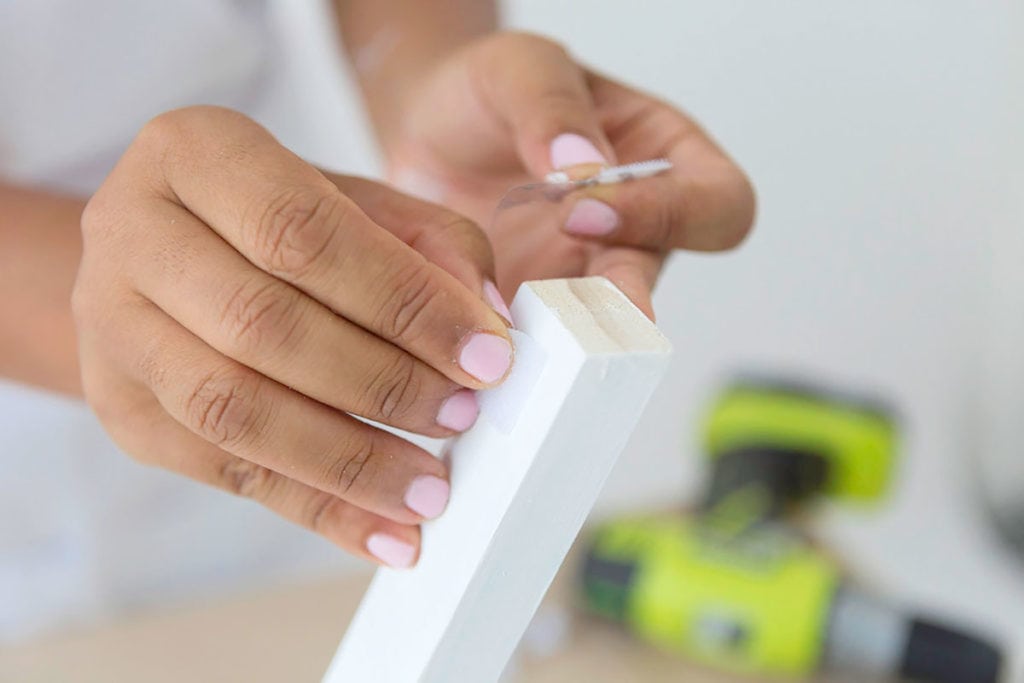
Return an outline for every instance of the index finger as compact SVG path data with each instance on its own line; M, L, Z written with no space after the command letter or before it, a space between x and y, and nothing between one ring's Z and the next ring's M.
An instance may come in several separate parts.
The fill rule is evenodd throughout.
M412 354L463 386L478 388L500 382L512 363L512 345L504 321L484 300L372 220L320 172L280 145L266 130L238 113L210 107L183 109L157 118L142 135L162 150L160 167L148 179L169 198L185 206L258 268L293 285L342 316Z

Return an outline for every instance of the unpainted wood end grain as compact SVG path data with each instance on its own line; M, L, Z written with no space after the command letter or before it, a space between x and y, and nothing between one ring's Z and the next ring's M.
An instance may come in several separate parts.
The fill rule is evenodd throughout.
M524 284L555 314L588 355L630 352L668 353L672 345L661 333L652 321L606 278L595 277L533 281Z

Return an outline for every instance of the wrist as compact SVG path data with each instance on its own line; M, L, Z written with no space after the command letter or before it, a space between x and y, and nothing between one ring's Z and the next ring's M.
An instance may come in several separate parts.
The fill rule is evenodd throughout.
M71 311L71 291L81 255L81 238L78 223L86 200L0 182L0 291L18 292L18 296L6 297L0 302L0 376L31 385L75 396L81 394L75 331Z

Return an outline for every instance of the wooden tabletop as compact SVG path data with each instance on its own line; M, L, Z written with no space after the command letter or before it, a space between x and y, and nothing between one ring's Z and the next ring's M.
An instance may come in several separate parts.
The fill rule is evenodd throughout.
M148 683L219 682L269 683L319 681L370 577L366 574L294 585L161 612L138 615L94 628L0 650L0 683L111 683L144 681ZM562 637L545 637L541 622L531 636L536 645L521 647L506 678L507 683L563 683L579 681L594 683L732 683L751 680L694 669L676 658L637 643L613 625L575 615L564 608L566 579L557 580L539 613L550 622L547 630Z

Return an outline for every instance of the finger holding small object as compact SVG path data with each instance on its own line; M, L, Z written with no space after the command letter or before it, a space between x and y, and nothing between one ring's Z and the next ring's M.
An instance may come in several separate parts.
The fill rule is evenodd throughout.
M729 163L706 165L698 172L691 172L677 164L669 171L652 177L584 187L562 201L560 223L565 233L581 238L611 244L666 251L677 249L704 251L726 250L737 246L747 233L753 218L753 202L745 176Z
M654 176L613 184L599 184L584 188L562 202L564 210L560 217L563 232L583 240L655 250L685 249L703 251L729 249L739 244L753 225L756 203L752 185L741 169L698 124L670 103L663 101L589 70L587 80L604 128L622 163L627 164L641 160L666 159L673 167Z

